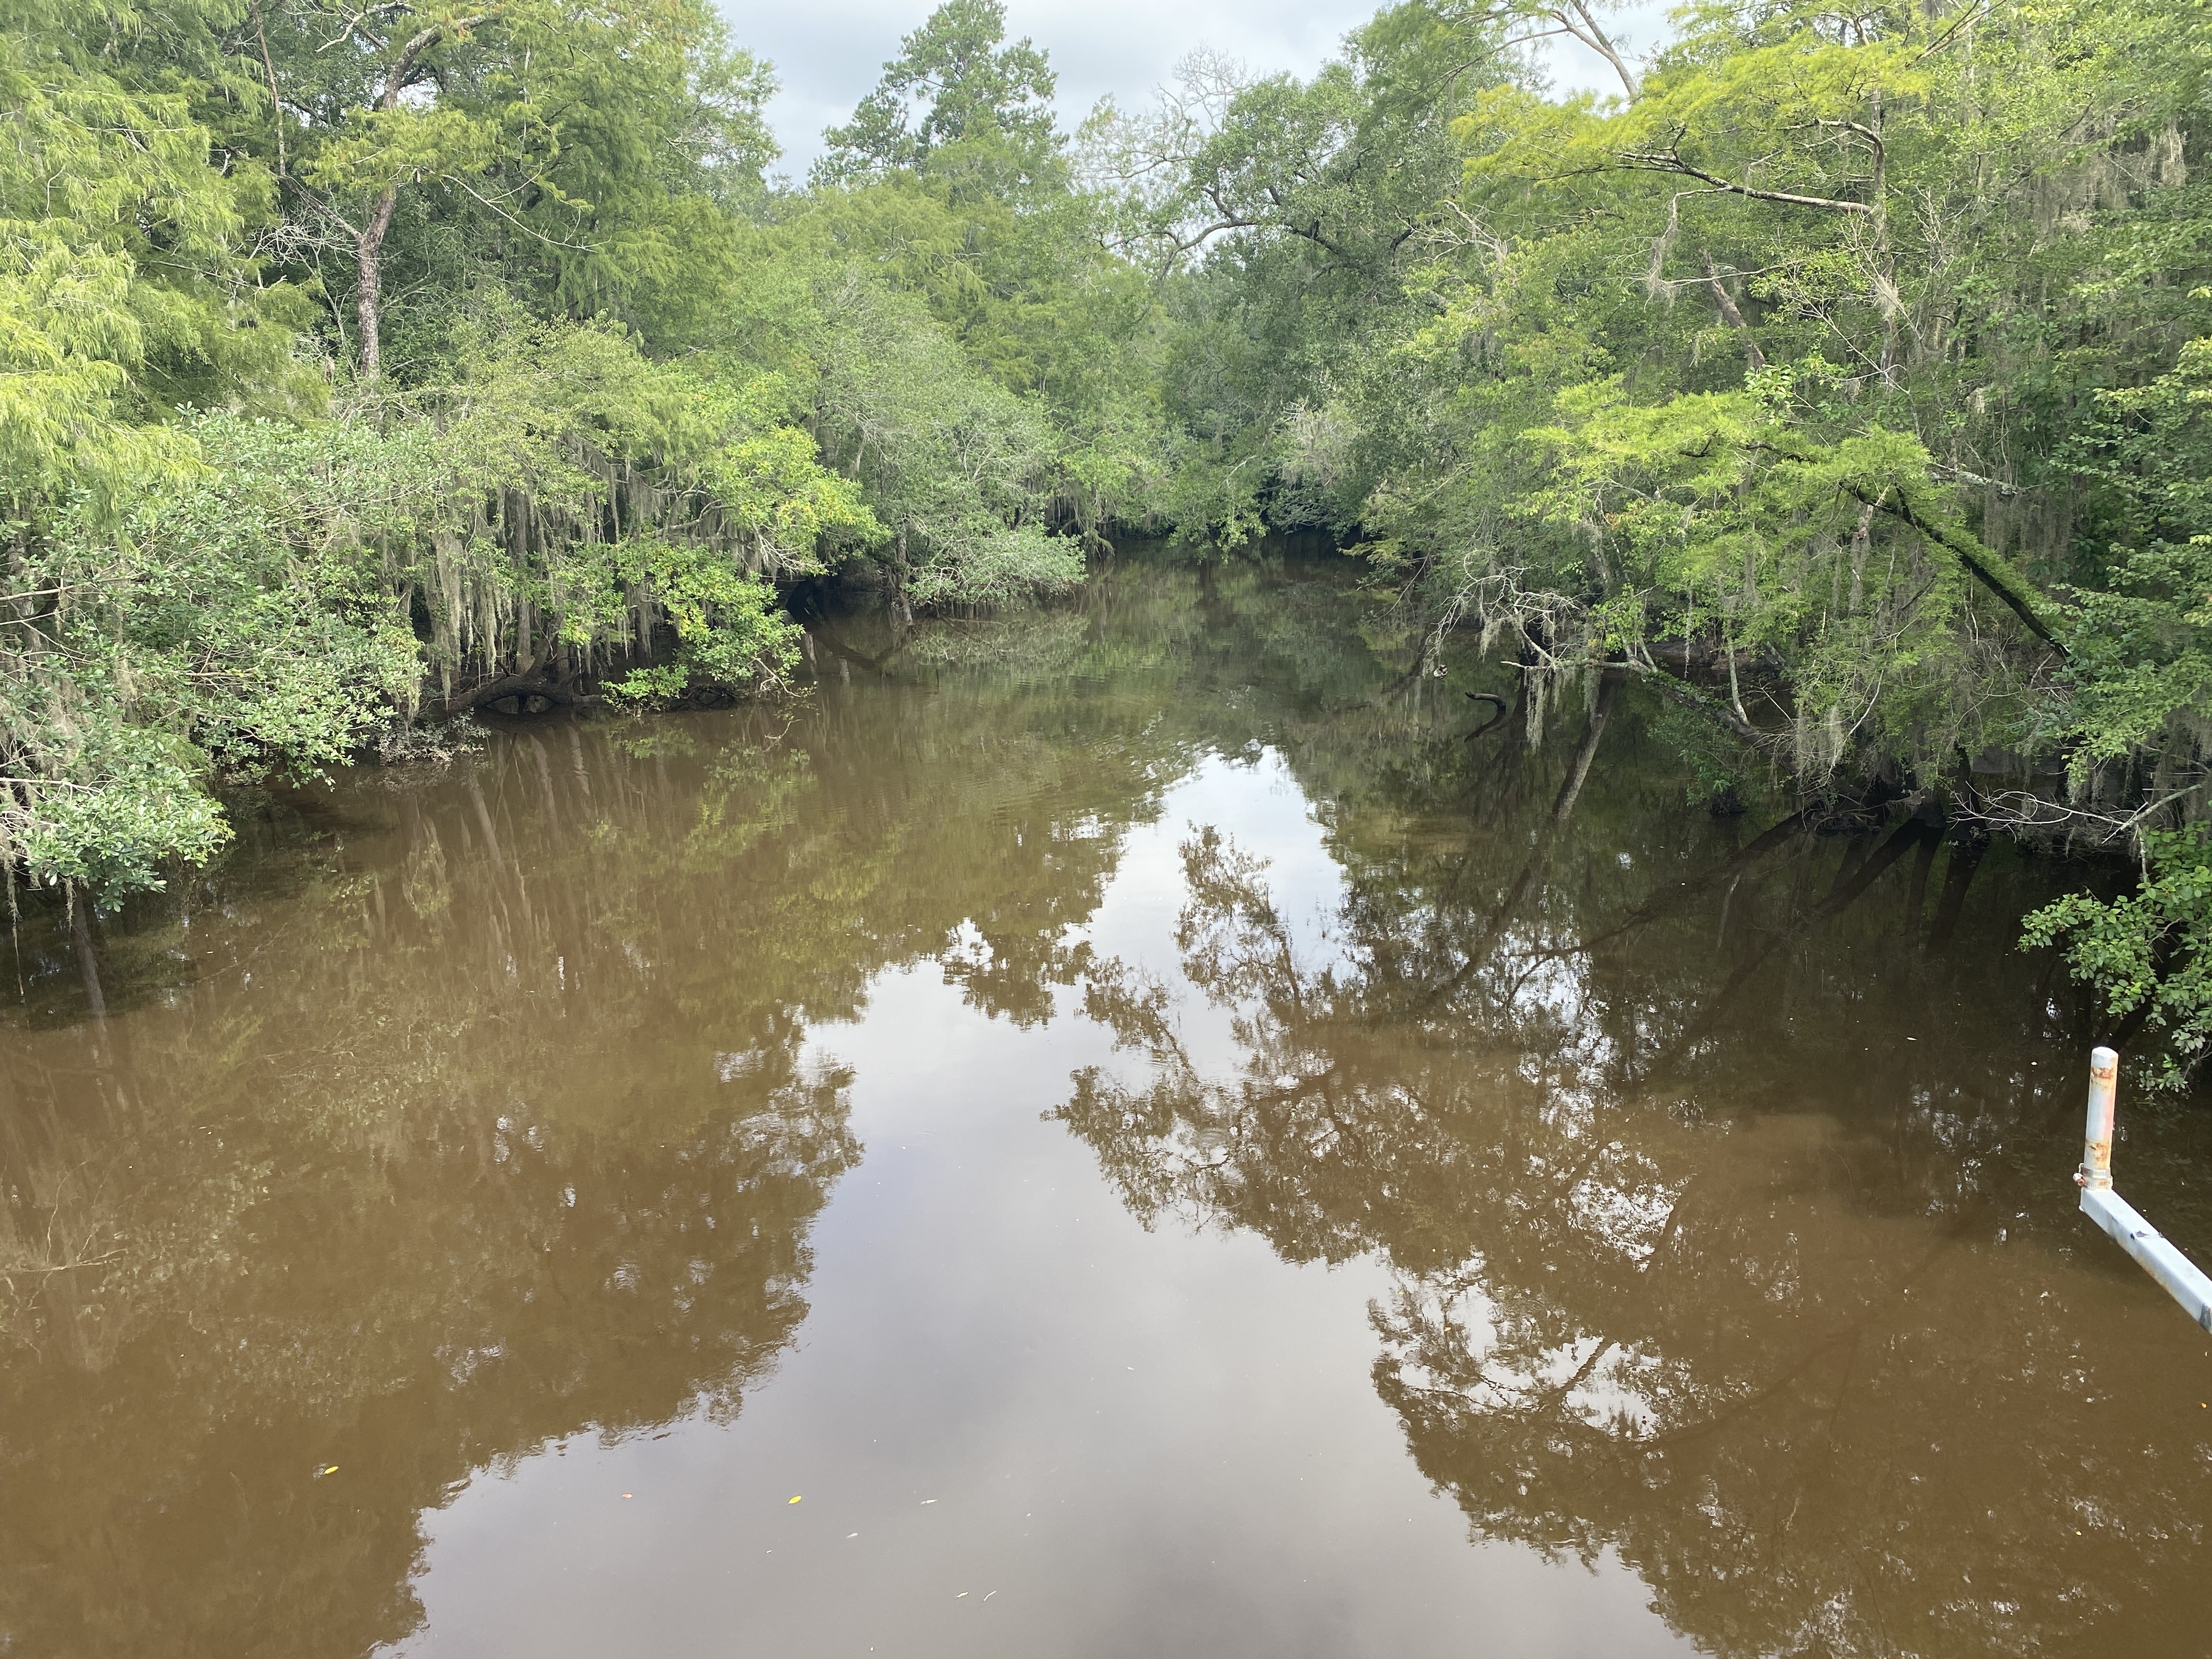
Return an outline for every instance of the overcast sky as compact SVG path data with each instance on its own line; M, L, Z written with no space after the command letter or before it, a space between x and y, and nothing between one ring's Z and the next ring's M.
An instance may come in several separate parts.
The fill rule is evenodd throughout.
M1260 74L1286 70L1307 76L1334 51L1343 35L1376 10L1374 0L1007 0L1009 36L1027 35L1047 52L1057 73L1063 123L1072 129L1099 97L1110 94L1125 105L1142 105L1186 53L1204 46L1241 60ZM819 150L822 129L844 120L898 48L899 40L925 20L935 0L809 0L801 3L721 0L737 42L774 62L783 88L769 111L786 156L781 167L799 179ZM1617 90L1611 70L1593 54L1570 41L1553 57L1553 78L1559 87ZM1632 56L1656 39L1664 8L1648 3L1622 15L1620 33Z

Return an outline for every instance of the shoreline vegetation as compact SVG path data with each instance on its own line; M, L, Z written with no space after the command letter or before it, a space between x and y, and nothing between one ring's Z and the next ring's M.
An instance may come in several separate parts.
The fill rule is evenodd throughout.
M1388 5L1310 76L1261 76L1201 54L1149 104L1058 122L1051 61L988 0L949 0L914 29L803 184L781 175L763 112L775 78L699 0L404 0L366 12L313 0L0 0L0 850L12 921L33 905L64 917L99 1012L92 920L218 854L240 787L317 779L362 756L434 753L453 716L687 707L806 695L809 680L893 664L926 619L1052 603L1131 537L1210 569L1292 534L1340 547L1364 572L1346 621L1398 671L1389 692L1528 744L1578 705L1554 827L1571 815L1625 684L1657 696L1692 799L1773 828L1849 818L1869 849L1829 897L1838 906L1909 855L1920 890L1948 843L1936 915L1954 918L1990 837L2128 855L2130 879L2094 882L2024 918L2022 945L2057 952L2148 1084L2185 1085L2212 1034L2212 31L2177 0L1685 6L1667 46L1631 64L1583 0ZM1618 71L1606 96L1552 91L1539 42L1575 38ZM884 645L856 646L831 620L861 595L884 614Z

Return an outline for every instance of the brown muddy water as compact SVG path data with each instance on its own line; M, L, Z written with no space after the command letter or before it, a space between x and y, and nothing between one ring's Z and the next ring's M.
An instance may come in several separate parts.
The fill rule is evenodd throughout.
M103 1020L51 917L25 923L0 1024L0 1653L14 1656L1437 1655L2199 1655L2212 1611L2212 1364L2206 1338L2073 1209L2087 1027L2062 974L2012 948L2021 911L2079 873L1997 847L1963 884L1917 847L1862 883L1875 836L1786 832L1692 808L1660 709L1622 691L1568 811L1562 786L1589 745L1589 697L1468 741L1504 669L1463 662L1409 705L1329 565L1218 575L1125 568L1054 615L927 629L886 679L832 677L796 709L509 725L449 764L360 773L248 815L233 857L99 927ZM2186 1248L2212 1255L2212 1121L2197 1102L2154 1112L2124 1088L2119 1187Z

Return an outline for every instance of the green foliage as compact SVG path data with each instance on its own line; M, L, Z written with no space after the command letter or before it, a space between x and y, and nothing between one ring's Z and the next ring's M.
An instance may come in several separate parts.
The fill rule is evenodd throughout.
M609 685L611 693L626 702L662 704L702 688L720 687L755 691L785 674L798 655L799 626L774 611L774 592L715 550L640 537L623 544L613 566L629 592L647 594L667 615L676 638L677 658L669 664L636 668Z
M998 6L951 4L914 34L835 150L853 186L778 200L764 184L772 76L696 0L514 0L470 9L421 0L362 12L320 0L170 0L83 12L19 0L0 10L0 65L16 138L0 164L0 858L13 880L82 883L111 901L208 855L226 834L219 791L268 773L316 777L405 721L504 696L641 705L759 695L785 687L800 632L781 605L785 585L866 570L889 581L897 606L997 606L1067 589L1114 518L1141 516L1165 441L1149 366L1160 313L1152 283L1105 246L1094 201L1072 189L1043 53L1005 39Z
M1752 788L1744 774L1742 749L1710 720L1689 710L1674 707L1652 723L1654 741L1675 753L1686 775L1684 794L1689 805L1708 806L1718 814L1741 811Z
M900 55L887 64L878 86L860 101L851 121L824 134L830 147L813 171L817 184L836 185L901 169L960 177L997 194L1056 182L1061 143L1050 106L1057 80L1044 55L1026 39L1004 45L1005 10L1000 0L945 0L921 27L903 39Z
M2101 389L2074 441L2070 455L2081 475L2100 486L2098 526L2110 538L2100 552L2106 586L2077 589L2071 735L2079 738L2073 762L2081 780L2094 765L2124 760L2168 737L2190 738L2212 687L2212 337L2200 337L2184 345L2174 369L2142 386Z
M18 541L15 580L24 584L0 660L9 793L0 799L0 847L35 884L80 881L108 896L161 885L165 861L203 859L227 833L203 785L208 775L313 774L347 759L392 704L410 696L416 674L415 640L344 556L301 544L238 475L204 465L147 477L112 519L85 496Z
M874 515L894 531L870 550L903 599L918 604L992 605L1064 589L1082 577L1080 544L1048 533L1041 520L1050 490L1051 438L1033 407L974 370L920 305L854 272L823 296L829 326L814 424L829 460L861 481Z
M2145 1079L2152 1086L2172 1090L2187 1082L2212 1040L2212 838L2202 823L2177 830L2148 830L2142 836L2144 875L2136 890L2106 902L2078 891L2031 913L2023 923L2022 948L2060 946L2073 978L2096 988L2111 1018L2129 1027L2146 1024L2161 1043L2155 1066Z

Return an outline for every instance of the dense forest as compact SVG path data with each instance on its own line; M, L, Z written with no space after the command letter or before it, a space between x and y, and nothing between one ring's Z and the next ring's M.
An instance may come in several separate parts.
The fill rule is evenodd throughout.
M1103 105L1067 131L1046 52L1007 34L997 0L950 0L915 28L799 186L781 175L763 109L775 79L700 1L0 0L1 207L0 860L15 907L112 908L218 851L241 787L437 750L441 722L473 709L645 708L801 695L805 665L877 667L824 619L860 599L888 611L894 652L917 617L1051 603L1132 535L1211 567L1285 531L1321 531L1368 569L1357 626L1400 661L1399 696L1465 679L1471 646L1514 673L1467 708L1541 737L1547 708L1585 700L1592 745L1618 685L1650 686L1694 794L1720 811L1842 808L1897 823L1878 869L1942 832L1966 867L1992 834L2128 850L2139 878L2114 897L2086 890L2029 915L2026 939L2062 948L2117 1034L2160 1038L2178 1080L2212 1036L2212 859L2205 757L2212 744L2212 36L2202 0L1978 0L1920 6L1687 5L1663 50L1631 63L1584 0L1409 0L1381 11L1308 79L1195 58L1148 108ZM1607 97L1553 92L1543 43L1570 37L1618 72Z

